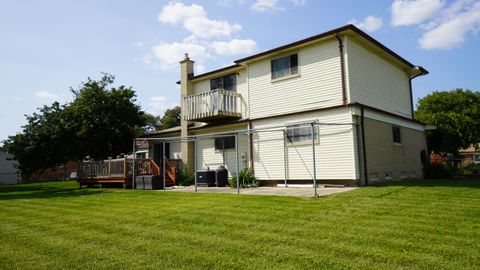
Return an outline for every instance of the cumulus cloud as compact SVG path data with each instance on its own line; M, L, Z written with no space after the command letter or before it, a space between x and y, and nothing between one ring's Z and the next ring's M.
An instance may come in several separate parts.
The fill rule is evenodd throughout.
M359 28L368 32L373 32L379 29L383 26L383 21L381 18L374 16L368 16L362 21L358 21L354 19L348 22L349 24L353 24L357 26Z
M208 56L205 46L200 44L184 41L182 42L162 43L153 47L152 50L153 55L158 59L160 68L165 69L170 69L178 67L179 61L183 59L185 52L189 54L190 58L201 63L205 61ZM148 61L152 61L150 58Z
M395 0L391 7L392 17L392 26L416 25L424 32L418 42L421 48L426 49L449 49L461 46L465 41L469 33L476 33L480 28L480 2L477 0L458 0L445 7L445 1L441 0Z
M261 12L271 11L284 10L284 8L279 5L278 0L257 0L251 5L251 9L254 11Z
M218 55L229 56L236 55L249 54L253 53L258 50L256 42L250 39L234 39L228 42L221 41L211 43L214 50Z
M154 67L158 67L165 70L174 69L179 68L179 61L183 59L185 53L188 53L191 59L195 61L195 73L201 73L205 71L205 62L209 59L216 59L217 56L225 56L246 54L251 53L257 50L257 46L256 42L250 39L240 39L232 36L243 29L241 25L222 20L211 19L202 5L194 4L188 5L181 2L168 2L162 9L158 17L159 21L164 23L183 27L191 34L180 42L163 42L152 47L151 53L137 60ZM222 1L222 3L229 3L232 1Z
M203 38L207 38L215 36L220 36L229 37L234 33L241 30L243 28L238 24L232 24L223 20L214 20L207 17L207 13L202 6L196 4L186 5L180 2L171 2L165 6L164 6L158 18L159 22L169 23L174 25L178 24L182 24L184 28L195 36Z
M42 90L35 93L35 96L40 99L44 100L53 101L60 101L61 99L61 97L53 93L46 90Z
M411 25L420 23L424 21L433 17L439 13L445 4L445 0L395 0L391 7L391 14L392 20L391 22L393 26Z
M428 26L428 31L425 32L419 41L420 46L425 49L450 49L459 46L464 43L467 33L472 32L478 32L480 29L480 2L473 3L472 1L463 1L461 0L454 3L447 9L443 12L443 16L435 21L431 22Z

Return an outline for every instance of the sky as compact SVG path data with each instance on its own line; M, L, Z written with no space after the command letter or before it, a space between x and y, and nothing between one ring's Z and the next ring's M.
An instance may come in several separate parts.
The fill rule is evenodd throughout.
M180 97L179 89L175 82L179 79L179 62L186 51L195 62L195 75L232 64L234 60L352 23L412 63L426 68L431 74L413 80L414 102L432 92L457 88L480 90L480 36L480 0L349 0L238 0L178 1L143 0L139 1L109 0L55 1L0 0L0 141L19 132L26 121L24 116L34 113L38 108L56 101L63 103L72 101L71 87L75 89L89 78L99 79L104 71L116 77L115 85L131 86L137 92L137 102L145 111L161 116L165 109L178 105Z

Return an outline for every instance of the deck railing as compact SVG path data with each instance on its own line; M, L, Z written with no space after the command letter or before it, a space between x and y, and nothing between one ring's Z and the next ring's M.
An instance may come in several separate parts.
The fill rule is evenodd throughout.
M121 159L93 160L85 160L80 162L79 169L79 178L129 178L132 174L132 169L133 159L125 158L119 158ZM161 171L160 167L151 159L135 159L135 175L160 175Z
M241 95L236 92L222 89L218 89L190 96L188 96L183 98L182 103L182 112L184 120L195 120L219 117L241 117Z

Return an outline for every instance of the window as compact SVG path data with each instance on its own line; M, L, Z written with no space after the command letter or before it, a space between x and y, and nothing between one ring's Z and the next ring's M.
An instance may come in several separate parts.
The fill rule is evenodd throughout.
M211 90L220 89L228 90L232 91L236 91L236 74L231 74L222 77L216 78L211 80Z
M288 143L307 142L311 142L312 140L312 129L311 124L298 124L300 125L295 125L287 126L286 134ZM318 131L316 127L315 129L315 140L319 139L318 138Z
M392 126L393 142L396 143L400 144L401 142L401 131L400 127L396 126Z
M215 150L228 149L236 148L235 147L235 137L231 136L226 137L216 138L215 139Z
M272 79L276 79L282 77L291 75L298 74L298 57L297 53L292 55L288 56L277 59L271 61L271 67Z

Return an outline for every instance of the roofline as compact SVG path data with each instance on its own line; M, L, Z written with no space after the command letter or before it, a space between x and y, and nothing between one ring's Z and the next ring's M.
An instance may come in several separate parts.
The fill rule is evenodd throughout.
M212 75L212 74L221 72L226 71L231 69L235 69L240 67L242 66L238 64L234 64L229 66L228 66L214 70L198 75L191 77L190 80L194 80L208 76ZM180 84L180 81L175 82L178 84Z
M245 62L253 59L271 54L276 52L291 48L309 42L313 41L330 36L334 36L338 33L343 32L350 30L358 34L367 40L379 47L411 68L416 67L414 65L375 39L352 24L349 24L344 26L313 36L291 43L278 47L256 54L240 59L233 61L237 64ZM423 67L422 69L428 73Z

